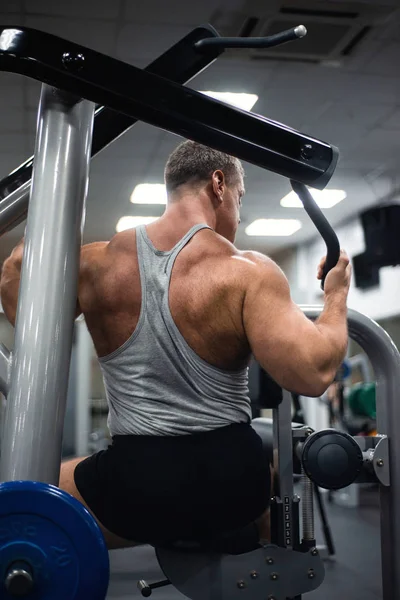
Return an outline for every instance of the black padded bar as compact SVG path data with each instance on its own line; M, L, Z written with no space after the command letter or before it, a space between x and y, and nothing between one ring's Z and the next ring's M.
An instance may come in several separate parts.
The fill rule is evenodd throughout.
M212 26L202 26L195 29L150 64L145 70L166 77L173 81L180 83L186 83L212 63L223 52L223 48L212 48L206 55L198 53L195 48L195 42L219 35ZM137 119L114 111L104 106L96 109L94 125L92 149L92 156L97 154L120 136L136 123ZM0 201L32 178L33 155L14 171L0 181Z
M335 147L305 135L274 121L232 107L156 75L51 35L25 28L14 29L3 28L0 33L0 69L21 73L148 123L231 154L256 165L300 182L322 189L327 185L336 167L339 152ZM3 35L8 36L8 46L1 43Z

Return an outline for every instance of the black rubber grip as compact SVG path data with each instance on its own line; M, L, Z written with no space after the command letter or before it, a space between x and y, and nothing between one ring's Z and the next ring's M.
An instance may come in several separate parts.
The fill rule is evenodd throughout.
M326 277L330 270L336 266L340 257L340 244L337 235L311 195L307 187L303 184L292 180L291 184L294 191L299 197L303 204L305 210L313 222L324 241L327 249L326 256L326 261L323 273L321 288L323 290Z
M293 41L298 40L306 34L306 30L304 26L298 26L267 37L229 37L207 38L197 41L195 45L196 50L203 51L207 51L212 48L219 47L224 49L233 48L263 49L281 45Z

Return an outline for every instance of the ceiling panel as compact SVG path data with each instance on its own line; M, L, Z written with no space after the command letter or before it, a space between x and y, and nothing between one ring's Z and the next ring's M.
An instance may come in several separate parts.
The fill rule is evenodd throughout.
M398 77L400 58L400 41L394 41L390 42L386 41L387 42L381 42L382 46L376 55L371 57L366 63L363 68L364 72L383 76Z
M155 23L174 25L184 25L197 26L201 24L209 22L217 4L215 0L203 0L200 2L182 2L182 0L168 0L168 2L160 0L146 0L146 2L127 2L125 10L125 18L138 23L151 21ZM225 4L229 3L225 0Z
M1 147L2 151L12 154L24 154L26 149L26 135L21 133L1 133Z
M159 141L154 151L154 164L153 169L156 173L156 178L161 179L163 178L163 174L164 166L169 156L175 149L184 139L179 136L167 132L163 132L160 137ZM156 169L156 165L163 165L161 170L157 167Z
M119 158L127 159L142 158L151 159L152 156L156 148L156 141L148 138L140 137L128 134L115 142L111 151L109 152L112 154L113 160L119 160Z
M106 151L108 155L113 159L126 158L151 158L153 154L157 149L159 141L162 138L163 134L160 130L153 128L146 129L142 123L141 127L135 126L108 147Z
M145 157L141 158L125 157L113 158L108 157L103 151L92 159L90 171L91 175L91 179L99 177L130 177L141 178L147 168L149 160Z
M14 170L28 158L28 157L24 151L24 135L20 139L22 148L15 148L15 142L10 147L6 145L7 139L3 134L0 134L1 138L0 159L0 178L7 176L10 172ZM14 134L12 137L15 138Z
M345 118L353 122L357 126L364 127L366 130L372 128L385 122L389 116L393 113L393 109L391 105L383 104L371 104L368 98L365 99L365 102L361 103L354 102L351 97L347 98L347 97L340 101L336 101L336 105L333 110L339 109L339 119L341 114L345 115Z
M15 86L13 85L19 86L23 80L25 78L19 74L8 72L1 71L0 74L0 88L3 90L7 88L8 90L8 86ZM1 15L0 14L0 19L1 19ZM1 20L0 21L1 24Z
M182 38L187 35L191 28L183 25L171 25L167 27L157 24L152 24L128 23L123 26L118 35L116 47L116 54L120 59L142 67L162 54L173 45Z
M27 13L77 17L81 19L88 18L92 18L96 15L96 19L114 19L118 17L120 6L120 0L114 0L111 2L104 0L68 0L68 2L57 2L53 0L24 0L25 9Z
M400 95L400 79L397 77L386 77L378 75L368 75L362 74L360 75L351 75L345 80L342 88L339 88L335 94L335 98L339 100L343 97L351 98L353 104L368 102L370 104L384 104L393 105L397 103Z
M398 166L399 148L400 144L398 131L392 131L380 129L376 129L367 134L367 135L364 139L360 141L356 149L361 155L367 159L375 160L377 164L383 164L390 165L395 162Z
M0 7L0 24L3 26L21 26L23 23L23 17L21 12L18 9L12 10L11 6L10 12L6 12L7 10L7 5L3 10L3 5L1 2Z
M273 91L278 94L280 93L283 101L288 97L315 98L329 99L334 100L337 96L341 96L341 89L353 76L340 69L309 64L297 63L282 63L276 70L273 80ZM260 70L262 67L262 62L260 61Z
M90 181L89 192L89 204L94 206L97 211L99 217L103 219L103 209L107 210L109 206L129 206L129 199L135 183L135 178L133 173L124 177L118 177L110 173L103 176L93 176ZM101 202L101 212L99 209L99 202Z
M16 13L20 12L22 9L22 0L2 0L0 7L0 12L3 13L3 12Z
M399 28L400 18L400 9L398 8L397 12L385 23L376 29L376 38L385 41L383 42L392 41L400 41L400 32ZM398 0L393 0L394 5L398 7Z
M14 80L14 83L11 85L1 85L1 79L0 82L1 89L0 98L0 112L4 112L6 115L8 110L23 110L24 105L23 98L23 87L22 76L19 76L19 78Z
M269 82L276 68L276 63L264 64L261 69L257 64L237 60L233 61L223 57L211 65L189 83L189 87L202 91L210 90L215 91L245 92L250 93L262 94L267 92ZM256 111L258 107L257 103L253 110Z
M0 134L7 133L22 133L25 128L25 123L26 115L25 111L21 110L16 110L13 108L8 108L5 110L0 112Z
M95 20L88 16L81 19L68 19L64 17L58 17L27 15L25 21L25 25L66 39L67 40L106 54L112 55L114 51L114 45L116 33L116 23L112 21L107 21Z
M345 148L351 150L359 145L359 141L363 139L367 132L365 125L363 123L351 118L348 112L345 112L341 106L336 105L332 107L322 116L312 124L312 130L315 136L340 148Z
M311 135L339 145L342 160L329 186L346 188L348 199L325 214L337 224L395 190L398 173L400 114L400 79L398 75L400 34L400 10L397 18L377 28L339 68L309 64L244 59L239 52L223 56L190 84L196 89L254 92L260 96L254 111L292 126ZM26 16L25 23L110 54L142 67L162 53L200 23L214 18L212 13L218 8L224 15L244 6L244 0L205 0L196 4L179 0L150 0L146 2L93 0L62 2L51 0L26 0ZM130 205L129 197L135 184L145 181L162 181L165 162L181 138L141 123L100 154L92 163L85 239L107 239L113 235L118 217L161 208ZM290 189L289 181L246 163L246 195L243 207L243 221L238 234L238 246L272 252L316 234L304 211L286 210L280 207L279 201ZM0 176L6 175L32 153L40 84L11 74L0 74ZM246 224L259 216L293 217L302 219L303 228L291 238L249 238L243 234ZM17 0L3 0L0 7L0 24L22 24L25 18L17 12L22 8ZM18 231L15 240L12 235L3 237L0 246L0 257L18 238Z
M25 90L25 102L26 110L30 113L37 111L39 103L40 97L41 87L41 83L37 81L33 80L27 80Z
M333 102L329 100L325 100L320 98L306 97L306 95L289 95L284 98L275 87L265 93L265 97L259 101L259 108L255 107L256 111L265 116L315 137L318 137L315 129L315 124L322 115L326 113Z
M38 108L39 96L37 99L37 106L33 109L26 109L25 112L25 120L26 130L29 135L35 135L36 133L37 126Z
M370 34L360 45L354 53L344 59L341 68L346 71L355 72L367 72L368 63L379 53L387 42L379 38L375 38Z
M394 129L399 130L400 128L400 108L396 108L394 112L390 115L383 121L381 123L381 128L386 129Z

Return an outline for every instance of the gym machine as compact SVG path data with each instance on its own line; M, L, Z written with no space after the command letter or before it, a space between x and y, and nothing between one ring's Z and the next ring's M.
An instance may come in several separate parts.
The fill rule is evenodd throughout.
M336 237L304 185L324 189L336 168L338 149L266 118L233 108L181 85L214 61L228 47L260 47L292 41L306 35L302 26L268 38L221 38L211 26L197 28L144 70L143 70L54 36L26 28L0 27L0 68L43 81L34 156L0 182L0 233L4 233L26 219L29 205L13 353L0 345L0 390L7 398L4 432L1 442L0 483L0 599L11 599L17 596L33 599L100 600L106 597L109 577L108 551L96 522L79 502L57 488L80 254L90 158L140 120L197 141L289 178L328 246L328 268L337 263L339 247ZM352 478L375 477L381 483L383 591L384 600L400 597L397 550L400 546L400 522L397 509L400 494L397 465L400 457L400 439L394 430L398 419L396 404L400 380L400 355L387 334L365 316L349 311L350 333L369 355L378 383L378 427L381 434L364 448L359 441L334 431L314 433L306 426L292 427L287 392L275 410L273 422L254 421L269 453L272 439L274 463L278 476L272 504L274 526L270 545L259 546L254 526L203 543L185 540L167 548L155 548L166 580L151 584L138 582L144 597L154 589L170 583L191 599L226 600L243 595L250 600L300 600L302 594L318 588L324 578L323 564L315 546L313 526L312 484L338 486ZM304 483L302 506L293 492L293 464L300 464ZM322 309L304 306L305 315L314 320ZM300 537L300 511L303 523Z

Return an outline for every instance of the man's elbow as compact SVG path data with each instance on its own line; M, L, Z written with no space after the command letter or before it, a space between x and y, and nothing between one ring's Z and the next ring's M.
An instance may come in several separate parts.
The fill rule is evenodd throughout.
M300 395L310 397L321 397L333 382L336 375L336 371L329 369L325 369L321 371L316 371L315 369L311 369L305 374L309 376L303 377L298 381L298 385L294 386L297 388L292 391Z
M16 298L14 294L10 294L10 290L2 279L0 282L0 295L1 305L4 313L8 321L14 326L16 319L16 315L18 296Z

